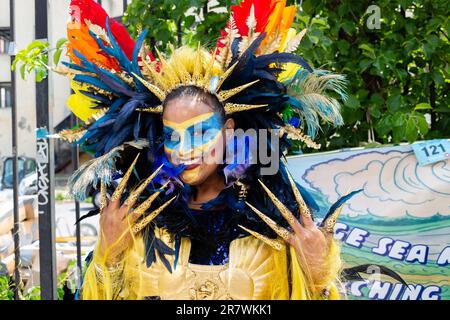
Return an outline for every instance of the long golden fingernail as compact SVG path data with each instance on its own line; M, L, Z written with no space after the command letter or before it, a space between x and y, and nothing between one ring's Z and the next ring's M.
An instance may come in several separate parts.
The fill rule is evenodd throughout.
M286 219L290 226L294 228L295 223L296 219L294 215L291 212L274 194L267 188L261 180L258 180L274 204L278 209L283 217Z
M107 189L106 184L102 181L101 180L100 189L100 212L101 212L106 208L107 204Z
M134 215L136 219L143 214L149 209L156 198L160 195L162 191L158 191L153 194L136 208L133 212ZM162 186L161 189L165 189L169 183L168 181L167 183Z
M300 213L302 215L306 217L311 217L311 213L310 210L306 204L297 187L294 180L291 175L286 168L286 172L292 189L297 203L299 207Z
M140 154L137 155L137 156L119 184L112 196L111 199L113 202L121 198L122 194L125 189L129 179L131 175L135 165L138 159Z
M135 203L139 197L140 195L148 185L156 176L160 171L163 168L164 164L163 164L150 176L134 191L132 193L123 204L131 208Z
M290 237L290 232L286 229L280 226L274 221L266 215L264 214L256 208L247 202L245 203L275 232L279 236L284 240L287 241Z
M326 232L330 233L334 233L334 228L338 219L343 208L344 204L339 207L327 218L322 222L321 226Z
M273 248L274 249L279 251L281 250L283 246L282 245L279 241L272 239L269 238L261 234L247 228L241 225L238 225L240 228L252 235L256 238L262 241Z
M143 229L157 217L161 212L175 200L176 196L154 211L149 215L133 226L132 230L135 234L139 232Z

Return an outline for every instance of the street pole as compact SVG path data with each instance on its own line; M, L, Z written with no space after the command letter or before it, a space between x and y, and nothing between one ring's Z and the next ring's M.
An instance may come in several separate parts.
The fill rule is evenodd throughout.
M20 258L20 240L19 229L20 225L19 208L19 201L18 186L19 182L18 171L18 156L17 133L17 116L16 93L16 87L15 72L11 70L11 95L12 117L12 146L13 168L13 214L14 222L13 231L15 260L14 279L15 284L14 293L15 300L20 300L20 286L21 282L20 267L21 263ZM11 59L11 65L13 64L15 57L15 0L10 0L10 41L12 48L10 51Z
M49 113L49 88L48 77L41 82L36 84L36 117L37 139L37 159L36 157L38 176L38 201L39 223L39 250L40 272L41 300L57 300L57 282L56 259L55 234L54 169L54 144L52 140L47 137L48 132L53 131L53 127ZM41 40L48 40L48 5L47 0L35 0L35 38Z
M81 245L81 224L77 222L76 227L76 236L77 258L77 267L80 278L82 273L82 268ZM72 146L72 158L73 170L74 172L78 169L79 165L79 149L78 145L74 143ZM80 205L79 201L75 200L75 221L78 221L80 218ZM78 125L78 121L75 115L71 113L71 127Z

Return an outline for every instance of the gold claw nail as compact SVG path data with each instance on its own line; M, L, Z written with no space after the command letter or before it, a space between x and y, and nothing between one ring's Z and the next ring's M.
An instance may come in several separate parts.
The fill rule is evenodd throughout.
M101 212L106 208L107 204L107 189L106 184L102 181L101 180L100 191L100 212Z
M136 220L138 218L142 215L149 209L156 198L160 195L161 191L158 191L153 194L141 204L133 211L133 216L134 214ZM162 186L161 189L165 189L169 183L168 181L167 183Z
M116 189L111 198L111 202L112 200L113 202L121 198L122 194L125 189L132 172L136 163L138 159L140 154L139 153L128 170Z
M176 196L154 211L149 215L133 226L132 230L135 234L140 232L143 229L157 217L161 212L175 200Z
M250 203L246 202L246 203L263 221L279 236L284 240L287 241L290 237L290 232L284 228L280 226L274 221L266 215L250 204Z
M133 206L141 194L152 180L153 180L163 167L165 165L162 165L151 175L134 191L132 193L127 199L124 203L124 205L128 206L130 208Z
M279 241L272 239L269 238L261 234L247 228L241 225L238 225L240 228L252 235L256 238L262 241L273 248L274 249L279 251L282 249L282 245Z
M310 211L296 185L294 180L291 175L289 171L286 169L287 175L296 200L299 207L300 213L302 215L306 217L310 217L312 216Z
M286 219L290 226L294 228L295 223L296 219L294 215L291 212L264 184L261 180L258 180L274 204L278 209L283 217Z
M334 228L338 218L343 208L344 204L339 207L327 218L323 221L321 225L324 230L329 233L334 233Z

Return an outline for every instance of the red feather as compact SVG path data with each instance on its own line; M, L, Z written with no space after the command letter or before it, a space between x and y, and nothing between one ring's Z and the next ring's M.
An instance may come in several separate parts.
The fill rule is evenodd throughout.
M105 29L106 18L109 17L105 10L97 3L92 0L71 0L70 13L73 20L82 24L85 24L85 20L89 20L91 23L99 26ZM133 39L132 39L124 26L113 19L110 19L110 30L121 48L129 59L131 60L135 43Z
M238 5L232 6L231 10L233 13L233 17L235 21L237 29L238 29L241 36L247 36L249 31L247 24L247 19L250 15L252 4L254 7L254 11L257 23L255 31L258 32L263 32L268 22L269 17L273 10L276 3L280 0L244 0Z

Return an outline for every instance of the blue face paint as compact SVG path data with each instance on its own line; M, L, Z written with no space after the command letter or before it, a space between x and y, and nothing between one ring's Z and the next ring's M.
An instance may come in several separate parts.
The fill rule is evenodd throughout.
M182 123L175 123L170 121L164 120L164 126L163 130L164 136L164 146L167 152L177 152L180 154L185 154L193 152L198 153L206 151L217 141L223 128L221 117L217 114L210 112L188 120Z

